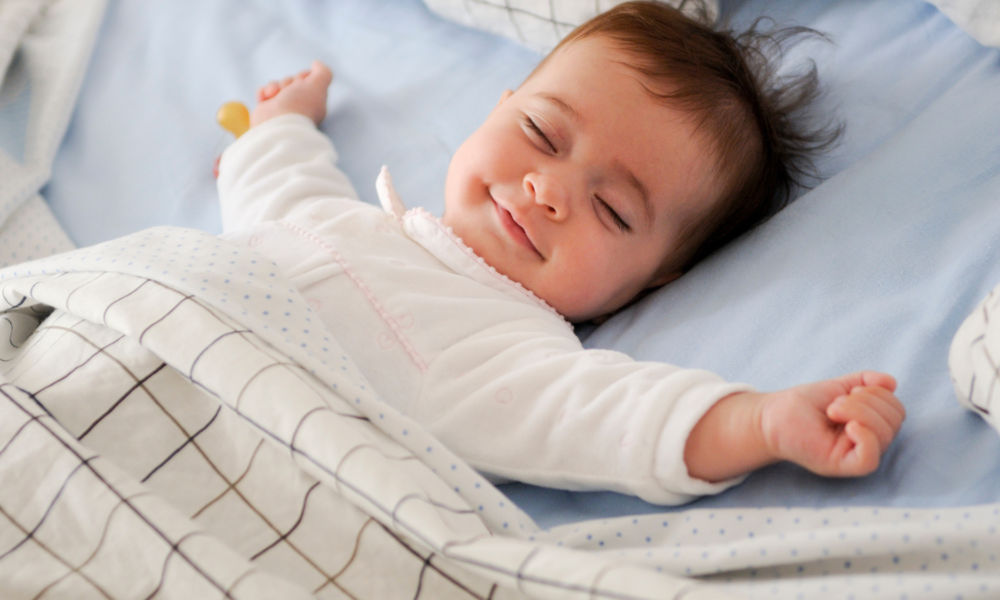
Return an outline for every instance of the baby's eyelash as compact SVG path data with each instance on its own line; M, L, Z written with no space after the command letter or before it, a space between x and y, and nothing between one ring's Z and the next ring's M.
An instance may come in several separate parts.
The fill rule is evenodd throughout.
M613 208L600 198L596 197L597 200L606 211L608 212L616 226L623 232L627 233L631 230L630 226L615 212Z
M531 129L534 133L540 137L543 142L547 145L551 152L555 153L558 151L545 134L531 118L525 115L524 120L525 125Z

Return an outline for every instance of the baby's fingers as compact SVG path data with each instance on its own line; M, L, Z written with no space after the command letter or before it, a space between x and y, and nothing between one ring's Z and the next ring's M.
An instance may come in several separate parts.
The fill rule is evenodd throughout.
M257 101L261 102L265 101L275 96L280 89L279 83L272 81L258 89L257 94Z
M905 408L896 396L888 390L881 387L867 387L858 389L852 390L852 395L857 394L861 394L872 407L881 413L886 420L894 425L894 428L898 430L905 418L906 414Z
M884 451L892 441L902 424L903 414L895 409L892 405L892 401L899 402L891 394L880 388L874 388L888 394L888 399L876 391L861 390L840 398L833 402L827 409L827 418L836 423L848 423L855 422L872 431L876 437L880 451Z
M304 72L307 78L310 77L316 80L317 84L322 87L327 87L332 83L333 77L332 70L319 60L314 60L309 70Z
M843 457L840 468L840 476L857 476L866 475L874 471L878 466L882 452L877 435L871 430L856 421L850 421L845 427L844 433L854 446Z

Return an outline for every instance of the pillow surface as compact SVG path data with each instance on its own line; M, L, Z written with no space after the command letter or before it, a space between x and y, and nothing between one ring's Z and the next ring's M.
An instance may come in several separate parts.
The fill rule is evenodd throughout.
M433 11L445 18L509 38L539 52L546 53L558 44L560 40L577 26L625 1L621 0L425 0L426 5ZM695 16L697 3L689 0L661 0L684 11L690 15ZM713 23L718 14L718 0L705 0L704 4Z

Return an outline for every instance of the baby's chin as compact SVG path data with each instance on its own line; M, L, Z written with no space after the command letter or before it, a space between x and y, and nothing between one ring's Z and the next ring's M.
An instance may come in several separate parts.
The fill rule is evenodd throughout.
M592 322L598 324L603 323L620 310L628 307L647 294L643 291L632 295L630 289L621 289L607 294L608 290L590 290L594 294L587 296L586 291L572 290L568 292L561 290L549 294L534 292L539 298L544 300L567 320L572 323L579 323Z

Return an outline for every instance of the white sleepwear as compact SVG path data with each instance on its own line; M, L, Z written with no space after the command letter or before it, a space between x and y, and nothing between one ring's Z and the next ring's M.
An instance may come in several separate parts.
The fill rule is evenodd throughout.
M584 349L568 323L545 302L491 268L436 218L420 208L406 211L384 170L377 183L382 209L360 202L346 176L335 167L337 156L330 141L304 116L284 115L252 128L223 153L218 180L225 238L250 247L274 260L301 292L313 310L350 355L382 398L419 422L477 469L495 476L565 489L606 489L633 494L654 503L678 503L734 485L739 479L714 484L689 477L682 457L689 430L719 398L751 387L726 382L710 372L651 362L638 362L618 352Z

